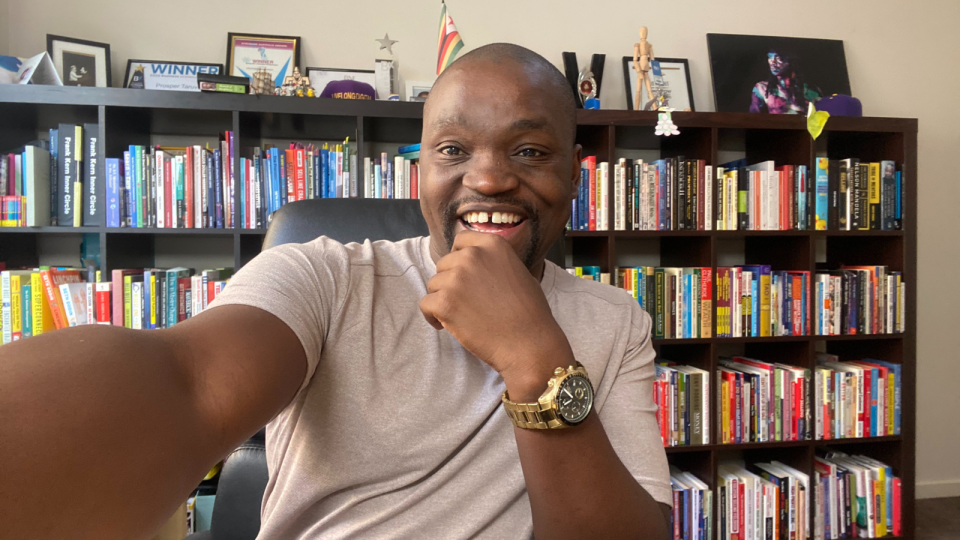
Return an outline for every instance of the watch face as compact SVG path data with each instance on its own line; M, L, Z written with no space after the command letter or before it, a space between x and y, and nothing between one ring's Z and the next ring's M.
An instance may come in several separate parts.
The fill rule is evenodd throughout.
M589 380L579 374L566 378L563 382L557 397L558 410L563 420L570 424L577 424L583 421L591 410L593 399L593 390Z

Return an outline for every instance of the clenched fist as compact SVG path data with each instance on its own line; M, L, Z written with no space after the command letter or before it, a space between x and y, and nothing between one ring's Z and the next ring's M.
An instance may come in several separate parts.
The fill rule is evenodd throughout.
M554 368L573 364L572 354L567 338L553 316L539 283L524 265L508 242L496 235L472 231L461 231L456 237L451 252L437 263L437 274L427 283L428 293L420 302L420 308L427 321L437 329L446 329L469 351L502 375L512 400L535 400L544 390Z

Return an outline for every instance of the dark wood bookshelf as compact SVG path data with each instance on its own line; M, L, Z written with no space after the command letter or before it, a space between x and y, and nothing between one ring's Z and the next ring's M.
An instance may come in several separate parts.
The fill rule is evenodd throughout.
M818 264L838 265L881 264L902 272L907 289L905 334L677 339L652 340L659 358L706 369L714 382L719 357L736 353L813 370L817 352L837 353L842 359L877 358L903 365L901 435L869 438L732 444L717 444L717 413L710 411L711 444L666 448L669 461L715 488L718 464L729 459L756 461L780 460L813 476L815 454L823 447L864 454L888 463L902 480L902 537L907 540L914 538L917 260L917 123L916 119L831 117L818 140L809 137L804 117L729 113L673 113L680 134L669 138L654 136L657 113L615 110L579 110L577 135L584 154L611 163L642 151L644 159L684 156L716 166L731 159L745 158L752 163L771 159L780 164L807 165L812 172L816 156L837 159L855 157L865 161L893 160L904 170L903 231L567 231L565 240L569 266L597 265L611 274L619 266L725 266L731 264L770 264L776 270L816 270ZM215 142L221 132L232 129L238 142L237 170L244 148L294 141L318 142L351 138L360 159L420 141L423 107L420 103L336 100L95 88L0 85L0 153L43 137L60 123L99 123L101 156L118 158L129 144L154 144L154 139ZM265 229L153 229L90 227L40 227L36 228L0 228L0 260L11 266L36 266L42 258L50 237L97 240L102 269L155 266L160 244L175 251L163 256L176 258L178 245L187 253L214 246L238 268L259 254ZM636 263L631 257L639 255L657 262ZM97 200L104 205L105 186Z

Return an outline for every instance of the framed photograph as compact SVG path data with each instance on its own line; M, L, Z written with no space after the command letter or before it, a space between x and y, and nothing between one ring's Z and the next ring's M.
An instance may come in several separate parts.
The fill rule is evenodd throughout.
M375 100L377 96L375 88L376 84L375 70L343 69L308 67L306 75L310 78L310 82L318 96L323 98L344 99Z
M836 94L850 95L851 91L842 40L836 40L721 34L706 34L717 112L754 112L774 114L806 114L809 102L815 101L821 97Z
M282 86L285 77L292 75L294 67L299 67L301 44L301 37L252 34L228 33L226 68L226 75L247 77L253 83L255 72L263 72L271 75L277 87Z
M53 62L56 72L60 75L63 86L107 87L111 86L110 48L109 44L47 34L47 50Z
M434 81L405 81L405 85L407 101L417 101L421 102L425 101L431 90L434 83Z
M660 76L655 75L653 68L648 74L652 88L655 92L662 91L666 100L666 105L678 111L695 110L688 60L679 58L658 58L653 62L658 62L660 67ZM623 63L625 87L628 110L634 110L635 106L633 102L637 87L637 72L633 68L633 56L623 56ZM646 91L644 90L644 98L646 98Z
M124 88L156 90L199 91L197 80L197 73L222 74L224 65L219 64L180 62L172 62L130 59L127 63L124 84Z

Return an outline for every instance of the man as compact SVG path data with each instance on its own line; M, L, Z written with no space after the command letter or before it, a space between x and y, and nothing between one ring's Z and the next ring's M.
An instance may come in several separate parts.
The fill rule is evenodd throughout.
M771 48L767 54L767 62L769 73L766 79L755 84L751 92L751 103L749 112L758 113L781 114L807 114L807 103L818 100L821 95L818 88L812 87L805 83L796 56Z
M665 538L671 492L650 391L654 371L649 319L633 300L615 288L579 280L543 259L548 248L562 233L579 180L580 145L575 144L575 105L564 76L542 57L515 45L495 44L463 56L438 79L425 106L421 161L421 205L431 237L343 246L329 239L269 249L236 274L212 309L170 329L147 332L100 326L65 329L0 348L0 509L0 538L143 538L160 525L214 463L267 422L267 457L270 475L262 510L261 539L392 538ZM531 402L552 389L563 393L539 418L551 421L515 427L504 409Z

